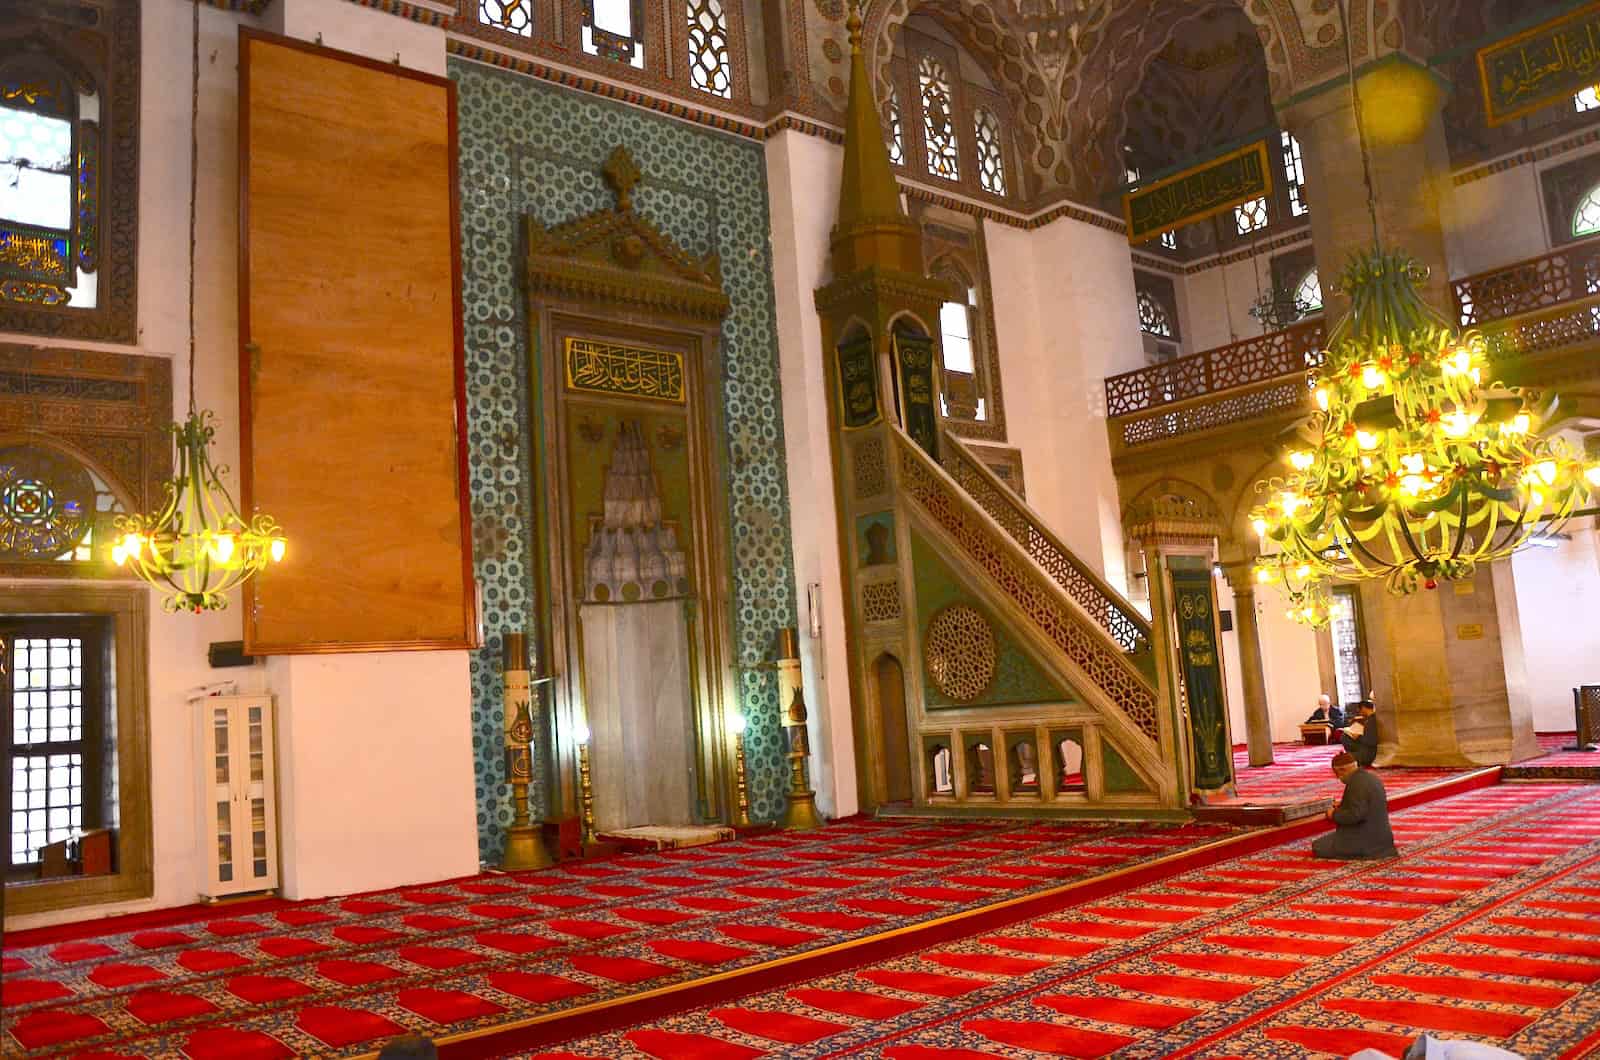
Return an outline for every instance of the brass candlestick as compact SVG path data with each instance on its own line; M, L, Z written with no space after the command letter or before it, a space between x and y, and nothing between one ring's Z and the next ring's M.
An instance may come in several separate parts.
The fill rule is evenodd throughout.
M500 868L507 871L520 871L547 867L553 863L531 818L528 799L531 782L532 744L534 729L530 708L531 688L526 635L514 631L503 636L503 692L506 728L505 734L507 774L512 790L513 823L507 831Z
M584 845L592 842L594 835L594 804L589 753L589 730L584 726L579 729L577 750L579 771L582 838Z
M822 823L815 806L815 792L809 786L807 758L809 753L806 729L807 711L803 700L801 667L798 655L798 632L794 627L788 627L778 631L774 651L779 684L780 703L788 702L781 718L789 739L791 779L782 827L789 830L808 830L820 827Z
M745 718L741 715L736 715L733 725L735 744L736 810L734 825L738 827L746 827L750 825L746 765L744 742Z

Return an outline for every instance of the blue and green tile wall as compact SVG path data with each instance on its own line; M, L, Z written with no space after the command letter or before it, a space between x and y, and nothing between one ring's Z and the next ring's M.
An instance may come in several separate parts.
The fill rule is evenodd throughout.
M527 350L530 342L519 277L519 218L530 214L547 227L614 204L599 168L614 146L626 145L645 175L633 198L640 213L692 253L719 252L732 311L723 325L725 449L734 628L741 705L750 720L746 737L752 817L765 820L781 815L787 778L786 748L779 725L776 685L771 671L757 669L778 628L796 623L764 161L761 146L463 60L451 59L449 73L458 85L461 215L471 491L477 576L482 590L485 645L472 659L473 723L480 857L497 860L512 815L504 772L499 667L502 632L529 629L544 601L535 600L533 576L545 546L533 538Z

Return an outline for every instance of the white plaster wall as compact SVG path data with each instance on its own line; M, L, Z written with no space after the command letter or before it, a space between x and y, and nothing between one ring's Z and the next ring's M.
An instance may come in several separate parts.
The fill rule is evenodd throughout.
M1579 685L1600 683L1600 561L1600 533L1590 520L1568 527L1569 538L1557 549L1527 548L1511 559L1527 674L1536 731L1570 731L1574 725L1571 689Z
M1288 618L1282 600L1274 590L1254 594L1261 640L1266 689L1273 742L1298 742L1300 736L1298 726L1316 707L1317 696L1322 692L1315 633Z
M1451 277L1459 278L1546 253L1551 248L1541 200L1538 168L1523 164L1450 189L1450 193L1439 199Z
M1246 743L1247 734L1239 643L1237 608L1238 604L1226 579L1218 578L1216 584L1217 598L1219 610L1234 612L1234 628L1221 634L1225 689L1231 740L1236 746Z
M1184 349L1186 353L1198 353L1263 334L1261 325L1248 313L1260 292L1271 288L1270 255L1263 254L1256 258L1202 270L1174 281L1182 291L1180 298L1183 305Z
M1119 589L1126 586L1126 565L1116 482L1111 470L1104 404L1104 377L1142 366L1144 358L1137 317L1130 250L1123 235L1071 218L1061 218L1031 233L1018 233L986 221L992 283L996 292L997 327L1011 441L1022 448L1029 499L1072 551ZM1034 328L1031 341L1013 342L1008 321L1018 319L1025 329L1029 314L1019 306L1032 300ZM1025 255L1018 236L1029 244Z
M828 816L845 816L858 811L844 602L831 457L821 325L812 295L831 278L828 237L836 209L843 154L842 147L790 130L769 139L765 144L788 482L805 700L809 709L812 779L821 811ZM820 583L821 637L811 638L806 587Z
M146 900L6 920L9 930L194 902L200 871L194 804L196 754L186 690L214 681L238 680L241 692L272 691L295 724L295 741L279 741L282 805L316 807L300 824L283 819L283 846L299 866L283 877L288 894L330 893L344 886L370 888L470 874L477 864L466 653L413 653L401 664L384 664L395 656L339 656L277 661L274 666L212 671L205 658L208 643L242 638L241 612L166 615L152 594L149 670L154 896ZM190 6L177 0L159 0L143 6L139 231L139 336L135 346L70 341L62 344L172 358L176 416L187 405L186 270L190 112ZM263 22L202 5L197 274L197 402L219 414L214 460L238 467L237 290L237 27ZM336 0L279 0L280 19L350 50L443 72L444 44L442 32ZM288 694L274 685L282 671L312 662L319 677ZM340 770L321 768L319 758L336 756ZM329 863L348 861L348 874L332 871ZM39 342L31 336L2 335L12 341ZM358 839L364 835L394 839L383 843Z

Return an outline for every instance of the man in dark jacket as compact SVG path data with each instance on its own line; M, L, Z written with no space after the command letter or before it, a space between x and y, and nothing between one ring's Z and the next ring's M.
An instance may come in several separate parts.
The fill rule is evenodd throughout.
M1339 803L1325 814L1336 826L1334 832L1318 837L1311 845L1316 857L1338 859L1375 859L1397 856L1389 820L1386 793L1381 782L1375 774L1359 767L1354 757L1348 752L1341 752L1332 759L1332 769L1345 787Z
M1364 768L1373 765L1378 749L1379 735L1374 703L1368 699L1357 702L1357 715L1343 730L1336 730L1338 738L1345 751L1354 756L1357 764Z

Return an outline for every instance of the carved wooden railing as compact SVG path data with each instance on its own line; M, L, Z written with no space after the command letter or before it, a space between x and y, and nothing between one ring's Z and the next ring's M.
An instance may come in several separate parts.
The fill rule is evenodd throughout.
M1561 247L1545 255L1469 276L1453 282L1452 287L1461 327L1476 326L1600 293L1600 237Z
M1325 321L1319 317L1295 323L1292 327L1105 379L1107 416L1115 418L1214 393L1269 380L1321 365Z
M997 528L965 490L902 431L892 430L901 493L947 533L966 557L986 574L990 585L1014 603L1043 637L1055 646L1152 741L1160 741L1156 687L1105 628L1087 614L1068 592L1037 566L1008 532Z
M1149 653L1152 642L1150 624L1127 601L1081 561L1044 525L1042 518L1008 487L954 435L946 431L941 435L940 462L946 471L979 506L1017 542L1043 571L1112 639L1129 654Z

